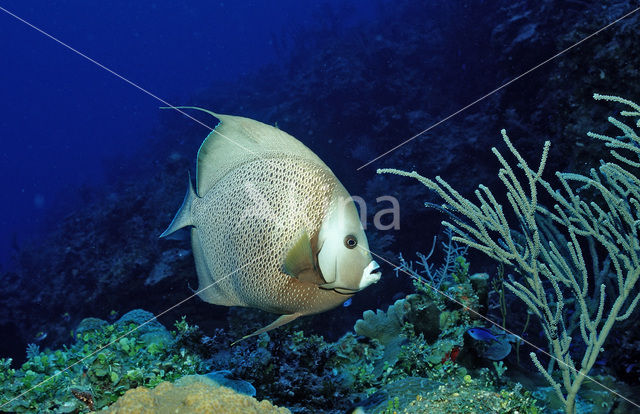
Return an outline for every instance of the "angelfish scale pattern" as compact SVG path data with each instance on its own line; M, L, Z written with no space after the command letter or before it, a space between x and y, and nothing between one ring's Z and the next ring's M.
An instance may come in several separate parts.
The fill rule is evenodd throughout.
M213 282L225 278L211 288L216 294L237 306L253 307L276 313L287 314L311 308L325 300L324 295L318 295L318 286L300 282L283 272L282 265L287 251L305 229L312 240L317 236L323 219L326 214L336 187L336 179L328 169L306 160L288 155L257 159L241 165L224 176L201 198L195 200L192 207L193 221L205 255L204 259ZM224 277L235 271L231 277Z

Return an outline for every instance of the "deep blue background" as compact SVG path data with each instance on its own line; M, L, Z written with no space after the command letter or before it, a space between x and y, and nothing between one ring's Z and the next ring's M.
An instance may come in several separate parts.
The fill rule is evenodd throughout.
M80 200L79 191L91 191L104 181L104 160L116 158L153 143L152 129L157 122L159 102L0 10L0 173L2 201L0 205L0 266L9 266L12 247L40 234L46 225L51 226L52 211L62 214ZM190 97L215 82L233 81L241 75L278 60L272 39L281 39L296 28L310 25L327 4L349 5L353 12L351 21L373 16L369 0L311 2L291 0L265 1L178 2L166 0L133 2L129 1L91 2L72 0L67 1L0 1L0 6L13 13L172 104L190 104Z

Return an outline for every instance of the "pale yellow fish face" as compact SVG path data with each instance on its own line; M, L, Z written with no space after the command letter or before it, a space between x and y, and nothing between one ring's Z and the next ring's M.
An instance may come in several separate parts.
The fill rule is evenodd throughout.
M328 212L323 221L318 237L318 245L320 249L318 255L318 261L321 273L327 283L321 287L327 289L333 289L340 293L352 294L378 281L381 275L378 264L372 259L366 235L362 227L355 205L349 197L336 197L332 200Z

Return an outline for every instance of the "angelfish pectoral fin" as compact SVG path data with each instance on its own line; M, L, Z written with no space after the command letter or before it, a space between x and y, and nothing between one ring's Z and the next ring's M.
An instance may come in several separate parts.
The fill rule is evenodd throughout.
M289 275L297 278L303 271L314 269L313 254L311 243L308 233L309 232L303 231L295 243L289 250L284 260L283 267L283 271Z
M248 338L259 335L262 333L267 332L274 329L284 325L298 318L302 314L298 313L283 315L278 318L270 324L260 329L233 342L231 345L232 346Z

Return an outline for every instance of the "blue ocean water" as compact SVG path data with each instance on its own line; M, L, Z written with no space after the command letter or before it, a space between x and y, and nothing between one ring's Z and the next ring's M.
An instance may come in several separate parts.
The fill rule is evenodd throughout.
M233 82L266 65L276 63L278 58L276 41L305 26L313 24L325 7L348 5L354 22L373 15L373 6L365 1L315 3L283 0L279 1L178 3L173 1L88 3L83 1L43 2L6 1L0 5L8 11L2 13L0 53L3 57L0 132L0 174L5 202L0 207L0 264L8 266L12 251L26 239L41 237L45 229L55 226L46 216L54 210L59 218L80 202L79 193L100 186L104 181L105 160L116 159L146 146L154 146L152 130L159 117L159 101L8 14L12 13L154 95L172 104L191 104L192 95L216 83Z
M293 413L484 412L640 412L640 337L636 328L640 298L637 196L640 192L638 125L640 12L635 1L434 0L218 1L59 2L0 0L0 265L0 412L87 412L113 405L129 388L158 386L163 380L187 389L195 383L209 386L207 404L218 399L216 379L243 395L264 399ZM159 109L167 104L199 107L262 121L273 136L279 128L300 140L325 162L354 199L357 208L338 220L321 219L339 232L297 227L295 218L276 222L296 237L287 247L243 226L249 210L265 224L274 218L262 195L298 176L293 162L285 174L259 190L249 181L213 204L225 214L206 243L230 254L220 259L188 242L207 227L159 239L180 207L189 174L194 182L197 150L217 120L200 111ZM286 286L261 296L275 275L239 271L273 249L269 263ZM231 265L228 285L213 293L196 296L220 261ZM343 235L336 224L355 223L361 219L371 251L355 258L341 254L364 244L358 229ZM245 336L272 323L282 314L294 321L254 337ZM312 285L312 300L300 304L296 283ZM443 226L443 221L456 224L459 238ZM313 194L297 199L297 205L316 201ZM459 201L464 197L483 208L476 210ZM521 206L535 200L535 214ZM490 227L488 232L474 230L480 223ZM478 249L477 238L491 246Z

